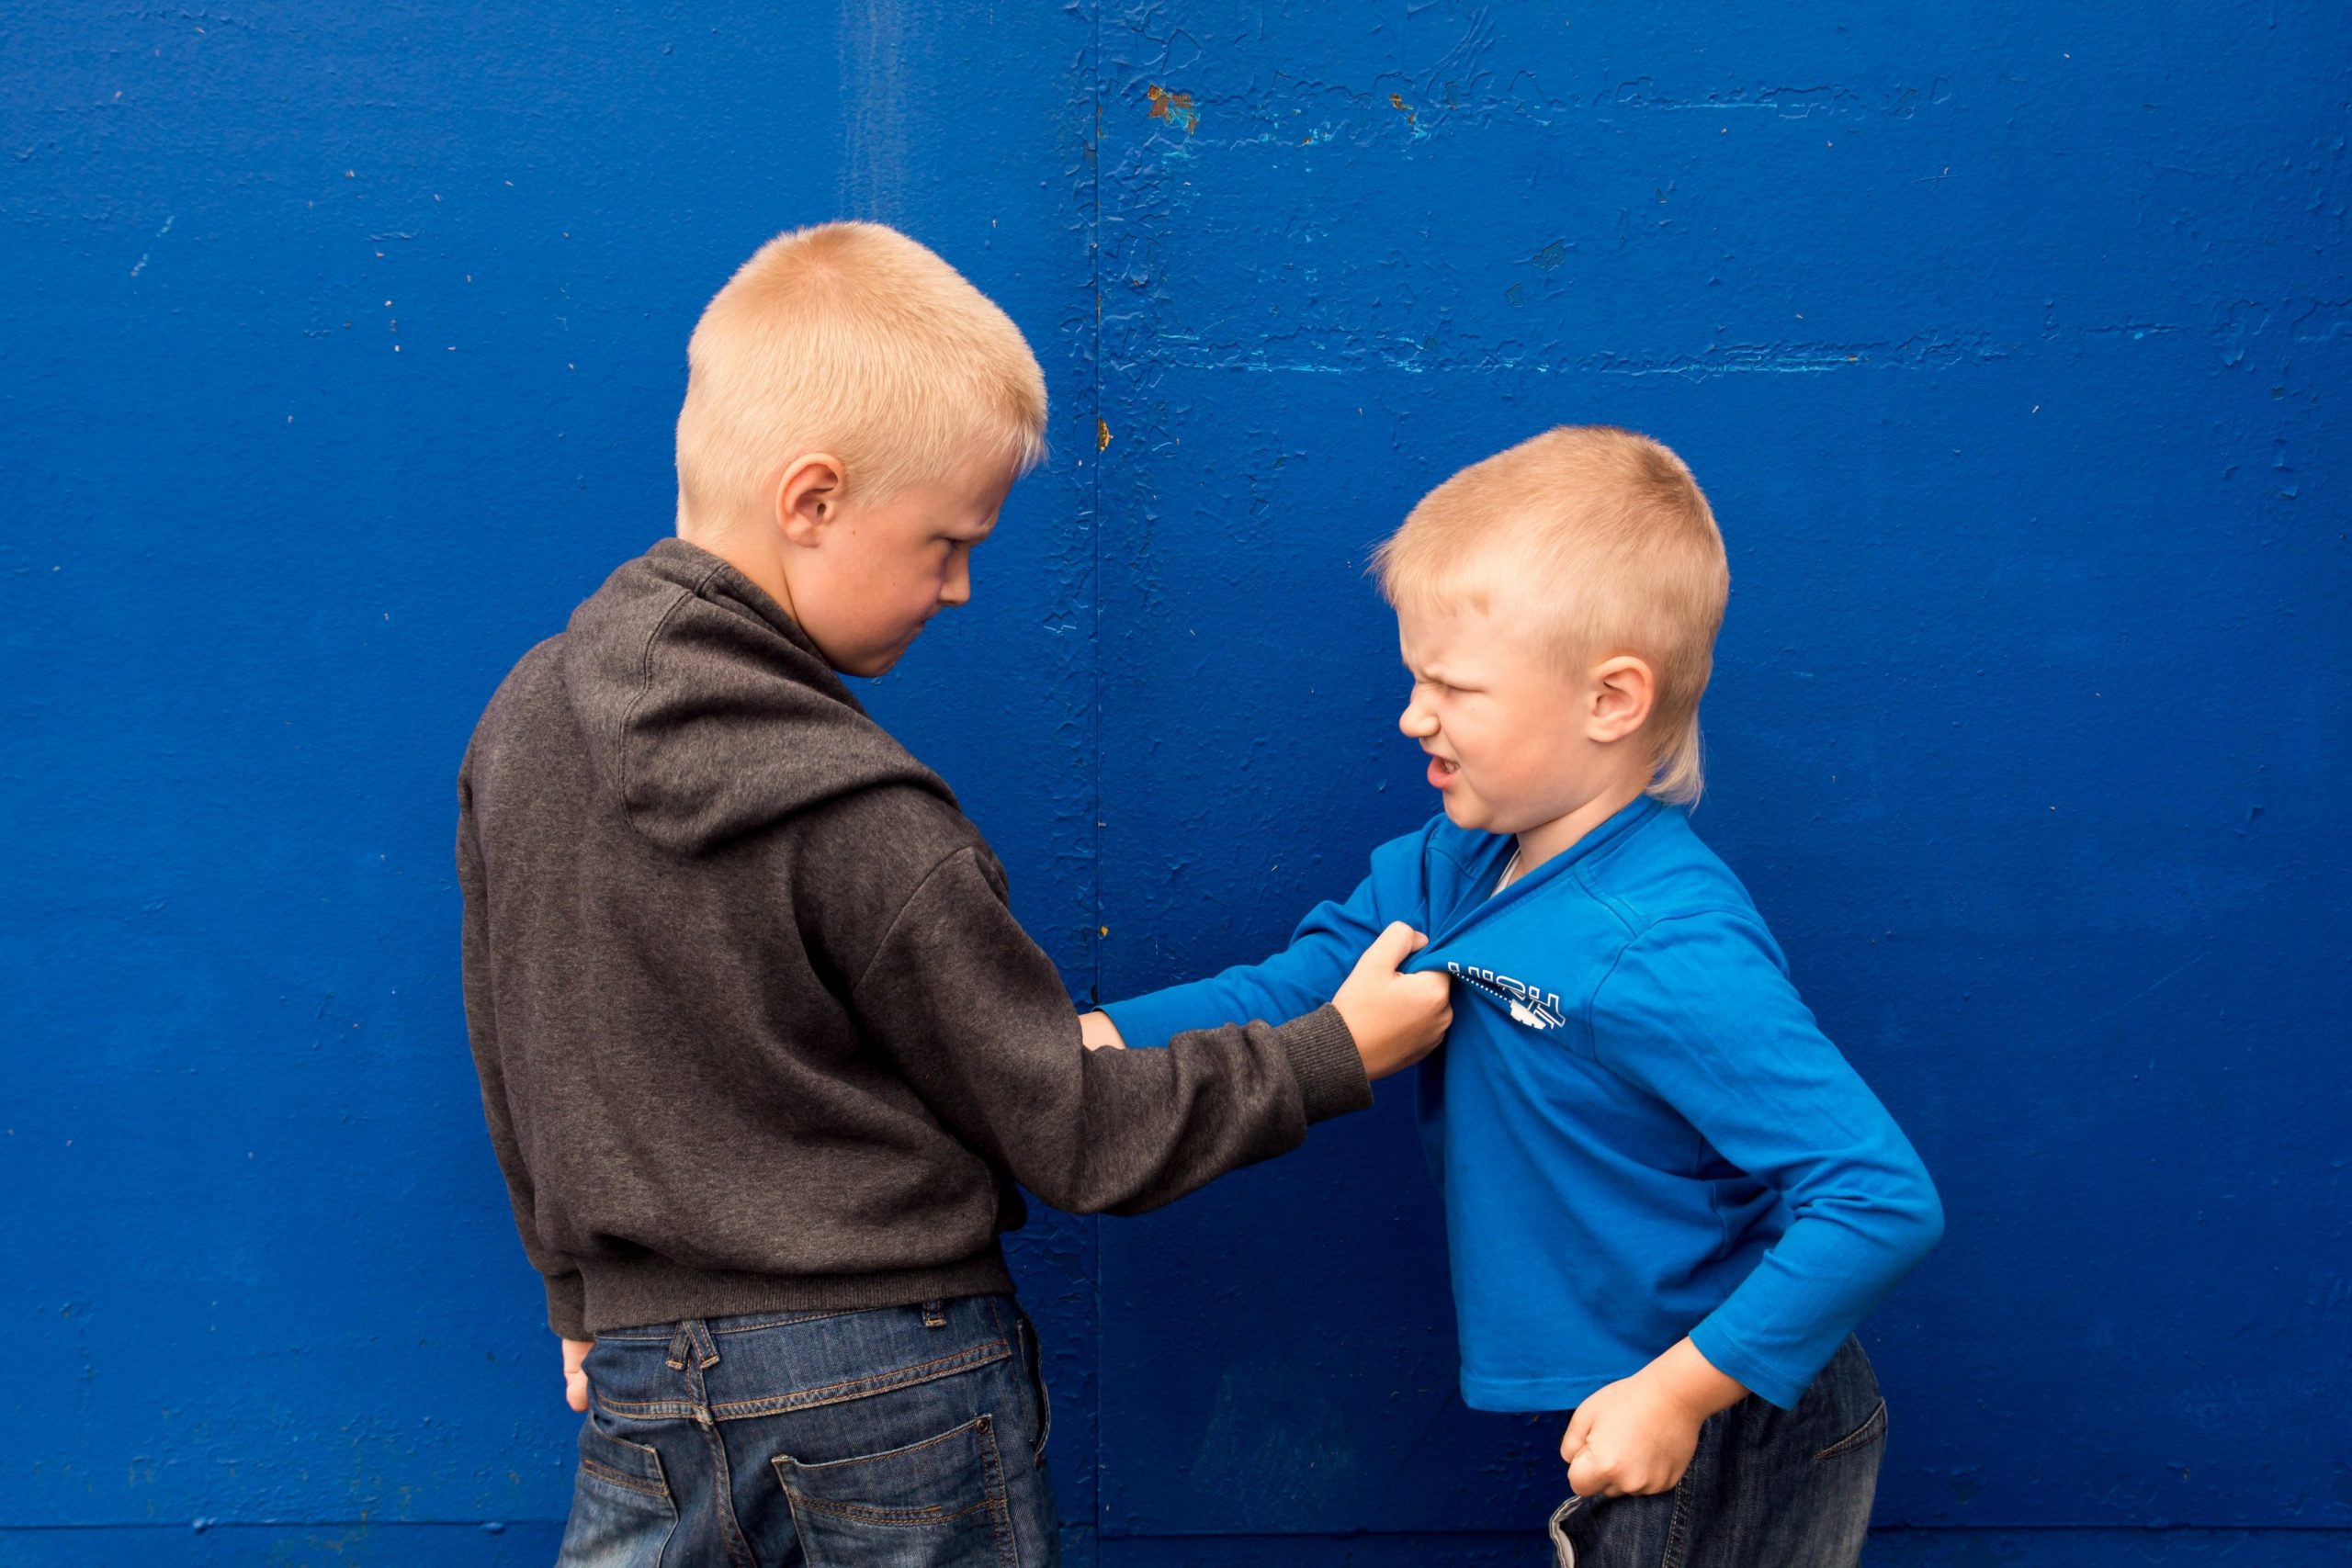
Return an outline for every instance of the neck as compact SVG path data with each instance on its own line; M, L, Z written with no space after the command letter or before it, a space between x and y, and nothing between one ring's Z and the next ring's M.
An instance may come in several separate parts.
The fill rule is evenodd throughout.
M1598 827L1642 795L1647 787L1647 780L1621 782L1565 816L1518 834L1518 876L1523 877L1547 861L1573 848Z
M706 527L689 524L681 504L678 535L691 544L729 563L776 601L796 621L798 617L780 559L760 530L731 526Z

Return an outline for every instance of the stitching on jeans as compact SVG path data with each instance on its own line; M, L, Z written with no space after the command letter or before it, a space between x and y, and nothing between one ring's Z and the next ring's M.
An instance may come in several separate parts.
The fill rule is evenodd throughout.
M1690 1501L1699 1456L1696 1451L1673 1492L1673 1506L1666 1546L1659 1568L1684 1568L1690 1522Z
M805 1507L810 1511L856 1522L892 1526L912 1527L952 1523L993 1506L993 1500L985 1496L977 1503L951 1514L937 1506L918 1509L887 1510L865 1505L837 1503L798 1493L786 1486L786 1495L796 1508Z
M986 1510L993 1513L1000 1561L1009 1568L1018 1568L1017 1560L1007 1555L1011 1525L1009 1501L994 1444L992 1417L984 1413L970 1423L929 1439L882 1453L808 1465L781 1455L769 1461L796 1518L803 1509L863 1523L904 1527L946 1524ZM978 1502L950 1514L937 1505L920 1509L883 1509L871 1505L837 1502L797 1490L786 1478L788 1471L802 1473L836 1470L884 1459L897 1459L919 1453L970 1437L982 1467L983 1495Z
M1883 1435L1886 1418L1886 1402L1882 1398L1865 1422L1852 1433L1814 1455L1816 1461L1828 1460L1861 1448Z
M1006 1359L1012 1354L1001 1341L994 1341L930 1361L888 1372L818 1388L757 1399L713 1404L709 1407L714 1420L726 1421L789 1413L865 1397L963 1372Z
M867 1309L854 1308L816 1310L765 1316L730 1323L726 1326L708 1325L708 1330L713 1336L750 1332L771 1327L792 1325L853 1314Z
M642 1418L668 1418L693 1419L698 1407L691 1401L663 1400L642 1402L617 1401L592 1390L592 1404L614 1415Z
M853 1456L840 1461L808 1463L780 1455L770 1462L779 1467L787 1464L799 1471L815 1472L840 1470L886 1458L899 1458L916 1454L972 1434L989 1419L982 1416L971 1422L931 1438L879 1453Z
M1019 1568L1018 1547L1012 1520L1008 1485L995 1438L995 1422L985 1413L976 1422L984 1479L983 1491L992 1508L994 1529L1001 1568Z
M933 1360L868 1377L760 1399L723 1403L707 1406L715 1420L731 1420L791 1412L886 1392L994 1363L1011 1356L1010 1348L1001 1340L987 1342ZM697 1407L690 1402L665 1400L641 1402L623 1401L598 1394L596 1402L616 1414L639 1416L692 1416Z
M665 1483L617 1471L596 1461L583 1456L580 1463L583 1472L599 1479L644 1495L670 1501L670 1496Z

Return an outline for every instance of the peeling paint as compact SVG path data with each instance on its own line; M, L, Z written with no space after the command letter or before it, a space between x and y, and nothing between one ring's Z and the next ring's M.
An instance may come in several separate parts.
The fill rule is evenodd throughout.
M1197 130L1199 117L1194 107L1193 95L1187 92L1170 92L1155 83L1147 89L1147 96L1149 102L1148 117L1168 121L1180 128L1189 136Z

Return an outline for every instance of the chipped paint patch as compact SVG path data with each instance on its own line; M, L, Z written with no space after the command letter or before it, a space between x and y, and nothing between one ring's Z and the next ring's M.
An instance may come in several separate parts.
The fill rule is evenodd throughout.
M1106 450L1112 440L1112 434L1106 421L1098 417L1098 451Z
M1196 130L1198 117L1193 96L1189 93L1170 91L1157 84L1148 86L1147 96L1150 106L1148 118L1162 119L1179 127L1189 136Z

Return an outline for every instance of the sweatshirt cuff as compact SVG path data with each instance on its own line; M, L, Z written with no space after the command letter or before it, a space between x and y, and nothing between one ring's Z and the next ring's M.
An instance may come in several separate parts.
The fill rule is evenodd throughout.
M582 1275L574 1271L557 1275L543 1276L547 1296L548 1326L560 1337L580 1340L591 1339L584 1322L584 1292Z
M1368 1108L1374 1102L1370 1083L1351 1033L1335 1007L1328 1003L1313 1012L1280 1026L1275 1032L1301 1089L1306 1119L1309 1123Z
M1730 1331L1716 1321L1721 1313L1712 1314L1691 1329L1689 1337L1709 1363L1773 1405L1784 1411L1794 1410L1820 1369L1797 1378L1748 1350Z

